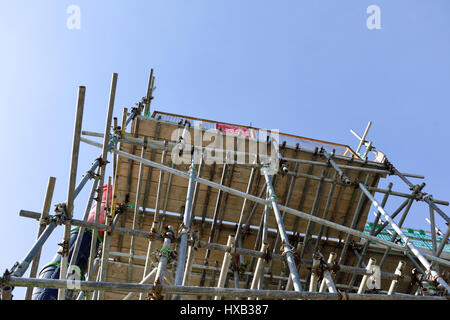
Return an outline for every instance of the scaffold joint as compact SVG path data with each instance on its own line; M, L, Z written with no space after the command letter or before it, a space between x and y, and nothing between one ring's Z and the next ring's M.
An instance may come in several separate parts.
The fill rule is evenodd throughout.
M153 289L148 293L147 300L163 300L164 298L165 297L161 294L162 292L162 286L160 283L159 279L158 278L155 282Z
M272 258L272 254L270 249L271 248L267 247L264 253L263 258L266 262L267 263L269 263Z
M13 271L8 271L10 270L6 269L5 270L3 274L0 278L0 288L2 289L8 286L9 286L9 279ZM13 267L13 270L18 266L18 262L17 261Z
M175 236L173 231L173 227L171 226L166 226L166 231L163 236L164 238L168 238L172 240L170 241L173 242L175 241Z
M51 219L58 225L64 224L68 219L67 214L67 204L65 203L55 204L55 213L52 217Z
M64 257L64 256L68 256L69 252L69 241L64 240L63 242L57 244L61 247L60 250L57 251L58 254Z
M339 297L340 297L339 300L349 300L349 299L348 295L346 291L338 291Z
M99 162L99 167L105 166L105 165L109 163L109 161L105 160L103 160L103 159L101 156L99 157L95 160Z

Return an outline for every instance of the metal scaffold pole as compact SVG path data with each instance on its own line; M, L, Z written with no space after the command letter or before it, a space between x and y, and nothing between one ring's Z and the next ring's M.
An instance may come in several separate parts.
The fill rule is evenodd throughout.
M108 268L109 252L111 244L111 233L107 231L104 233L102 247L102 252L100 264L97 278L98 277L99 281L105 281L107 273ZM112 225L113 221L112 222L113 217L110 213L111 207L110 197L112 192L111 183L111 177L108 177L107 193L105 211L105 224L108 228ZM105 292L103 291L98 291L97 296L98 294L98 300L103 300ZM118 216L114 217L118 219Z
M61 253L60 276L60 280L64 280L67 279L67 273L69 250L70 245L69 241L71 229L71 220L73 215L74 201L74 191L75 187L79 153L82 124L85 95L85 87L79 86L77 107L74 130L73 138L72 155L70 169L68 192L66 205L60 205L59 207L63 212L61 213L66 215L66 220L64 223L65 226ZM65 289L61 288L58 292L58 300L65 300Z
M141 162L139 165L138 181L137 182L136 197L134 207L133 222L132 229L137 229L138 223L138 213L141 206L142 190L143 179L144 173L144 164ZM132 263L133 264L135 248L135 238L136 237L132 236L130 242L130 257L128 263L128 282L132 282L131 281L133 269ZM145 158L147 148L145 144L141 149L141 158Z
M388 295L390 295L394 294L399 281L398 279L393 279L390 286L388 291ZM395 274L399 276L397 277L401 277L405 263L403 261L399 261L398 265L395 271Z
M99 185L97 195L97 200L95 216L95 223L99 223L101 212L101 206L103 195L103 187L106 171L107 158L107 154L109 150L109 146L113 147L114 145L113 141L110 141L110 137L111 125L114 107L114 103L117 83L118 74L114 73L112 78L110 92L107 115L106 120L104 133L104 137L101 158L99 159L100 165L100 170ZM93 273L93 262L95 258L97 251L97 229L94 228L91 243L89 260L88 269L88 280L92 280L94 276ZM105 213L102 214L106 217Z
M338 292L329 270L325 268L324 273L324 278L321 283L320 285L319 292L324 292L326 287L327 288L329 292L336 293ZM327 262L330 266L331 265L335 262L337 256L334 252L330 252L329 258Z
M44 223L45 219L47 219L53 195L56 179L55 177L50 177L48 182L47 189L40 219L38 234L37 238L39 239L40 235L45 231L46 226ZM32 262L29 277L32 278L36 277L37 271L39 266L39 262L41 253L41 250L39 250L36 255ZM25 296L25 300L30 300L31 298L33 288L28 286Z
M166 232L164 234L164 241L162 247L158 252L159 258L156 274L154 282L155 288L151 295L152 299L159 300L163 298L160 294L159 291L160 286L163 284L164 279L164 275L166 271L166 267L168 262L171 257L171 244L174 239L174 234L172 226L167 226Z
M217 288L221 288L225 287L225 284L229 269L232 257L231 253L229 252L225 252L219 277ZM229 235L228 239L227 246L233 246L235 236L233 235ZM214 300L219 300L222 298L219 296L215 296Z
M188 189L187 191L186 202L183 220L182 228L180 232L181 234L181 238L178 251L177 265L175 281L174 285L182 285L184 274L186 258L187 242L188 238L188 234L190 230L190 226L192 210L192 204L194 187L196 167L195 168L196 158L196 150L192 154L192 158L191 165L189 171ZM173 296L173 300L179 300L181 297L177 294Z
M289 299L328 300L441 300L448 301L447 297L435 296L419 296L404 294L389 295L373 294L336 293L306 292L272 290L257 290L228 288L203 287L168 285L161 285L158 289L162 293L171 293L179 295L199 295L231 297L243 297L254 296L255 298L272 299ZM103 290L112 291L116 290L134 292L152 292L158 287L151 284L137 284L131 283L109 282L81 281L80 286L81 290ZM15 277L10 276L7 280L8 285L59 288L64 288L68 285L66 281L47 279L34 279Z
M359 183L359 186L366 195L370 200L375 207L383 216L386 221L388 221L391 226L399 236L404 242L406 247L408 247L414 255L422 264L425 267L426 271L430 273L432 277L434 277L439 283L441 285L450 293L450 288L446 281L442 279L438 273L432 268L431 264L424 256L415 246L408 238L393 220L378 203L371 194L365 187L362 183Z
M294 291L301 292L302 288L295 261L292 248L289 242L287 234L284 226L282 217L276 198L275 192L272 185L271 180L269 176L269 169L267 165L263 165L261 170L266 180L269 195L273 211L275 215L276 221L278 226L278 230L284 247L283 251L283 255L285 255L286 261L288 265L290 272L290 276L293 282L294 287Z

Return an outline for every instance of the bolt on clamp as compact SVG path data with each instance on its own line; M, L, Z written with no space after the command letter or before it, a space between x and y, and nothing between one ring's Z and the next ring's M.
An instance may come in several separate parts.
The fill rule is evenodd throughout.
M165 232L163 237L165 238L169 238L173 243L175 240L175 236L173 231L173 227L171 226L167 226L166 228L166 232Z
M57 253L62 256L67 256L69 252L69 242L67 241L63 241L62 243L58 243L58 244L61 248Z
M293 254L294 256L295 254L295 250L290 246L285 246L284 251L283 249L282 256L284 257L289 253Z
M7 269L5 270L3 274L0 278L0 288L3 288L9 286L8 281L9 283L9 279L15 268L19 265L18 262L16 262L12 269L12 271L10 271Z
M65 223L67 219L67 204L65 203L62 203L55 205L55 215L51 218L56 224L60 225Z
M39 224L43 226L44 226L49 224L51 219L49 218L51 217L46 216L48 217L40 218L39 220Z
M148 293L147 299L150 300L163 300L164 298L165 297L161 294L162 292L162 286L159 281L159 279L157 279L152 290Z

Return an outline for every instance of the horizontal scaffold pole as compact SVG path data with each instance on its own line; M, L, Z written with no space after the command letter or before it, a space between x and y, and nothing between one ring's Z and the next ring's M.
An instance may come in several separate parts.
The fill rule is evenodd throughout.
M250 256L257 258L265 258L265 253L258 250L255 250L238 247L233 247L221 244L207 242L205 241L199 241L197 244L199 248L203 248L211 250L226 252L230 252L234 251L237 255ZM111 232L114 233L132 235L142 238L149 238L152 234L152 238L162 241L163 239L162 235L142 231L123 228L119 227L111 226ZM72 219L71 224L78 227L91 228L95 226L99 231L107 231L109 227L105 225L88 222L81 220ZM339 264L339 270L345 273L365 275L371 275L371 273L367 272L365 268L356 267ZM20 210L20 216L39 220L40 214L35 212ZM397 279L398 277L393 273L385 272L381 272L382 278L391 279ZM277 260L282 260L283 258L281 254L272 254L271 257ZM302 259L302 263L306 265L312 265L312 260L308 259ZM131 255L127 253L120 253L116 252L112 255L119 255L127 258ZM407 281L411 280L410 276L404 275L401 280ZM141 259L146 260L145 256L134 255L136 259ZM192 245L194 240L188 240L188 245ZM332 263L327 267L332 268ZM176 238L174 242L178 242Z
M437 296L420 296L401 294L388 295L380 294L364 294L342 293L301 292L278 290L259 290L228 288L203 287L189 286L161 285L156 286L151 284L136 284L113 282L80 281L75 284L71 279L71 285L75 285L81 290L94 290L140 292L151 292L155 290L162 293L167 293L185 295L201 295L212 296L219 295L225 297L246 297L251 296L256 298L269 299L296 299L319 300L447 300L447 297ZM64 280L42 279L11 277L2 278L1 280L12 286L55 288L67 288L69 282Z

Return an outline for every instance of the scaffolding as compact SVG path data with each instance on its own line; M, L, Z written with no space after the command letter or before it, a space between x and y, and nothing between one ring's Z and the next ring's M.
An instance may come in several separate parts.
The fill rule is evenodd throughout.
M360 142L355 152L345 145L250 127L151 110L155 79L151 69L145 97L129 110L124 107L121 125L113 115L118 74L113 74L104 133L81 131L86 87L79 87L74 130L67 201L56 205L55 214L49 214L56 178L50 177L42 212L20 210L20 216L38 220L38 238L24 259L17 263L0 278L1 299L10 300L15 286L27 287L26 299L76 299L81 300L130 299L250 299L374 300L449 299L448 271L450 264L449 219L440 206L448 206L449 202L435 199L423 190L426 183L414 184L410 179L424 179L419 175L400 172L367 138L370 122L362 136L351 130ZM38 272L41 248L57 226L65 226L57 257ZM102 149L101 153L76 185L80 142ZM407 229L403 224L414 203L427 211L430 231ZM82 219L75 218L74 200L88 183L92 185ZM397 177L410 188L411 193L394 192L392 181L384 190L378 183L389 176ZM399 207L388 211L387 201L394 197L402 201ZM441 219L448 227L444 233L437 227L436 219ZM29 277L23 277L29 268Z

